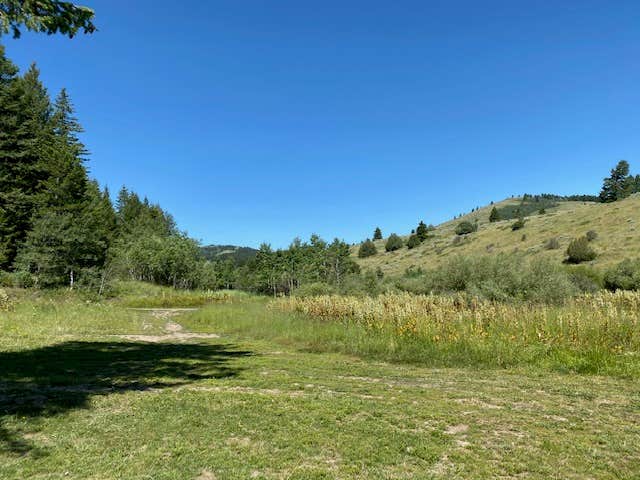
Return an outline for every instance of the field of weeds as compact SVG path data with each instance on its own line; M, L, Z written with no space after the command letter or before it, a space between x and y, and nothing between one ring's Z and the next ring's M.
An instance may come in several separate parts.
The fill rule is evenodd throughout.
M295 312L324 321L341 323L347 328L355 326L366 331L370 337L386 338L388 352L405 360L450 365L468 364L506 366L521 364L552 364L556 369L595 373L612 373L620 375L637 375L639 361L637 353L640 349L640 292L601 292L596 294L579 296L561 306L521 303L504 303L484 301L462 296L391 294L369 297L322 296L304 298L290 297L272 302L269 307L285 311Z

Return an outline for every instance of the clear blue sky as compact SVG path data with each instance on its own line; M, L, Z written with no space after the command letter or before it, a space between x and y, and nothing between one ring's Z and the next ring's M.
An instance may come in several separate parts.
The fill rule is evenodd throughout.
M91 152L90 173L114 192L123 184L169 209L183 230L206 243L232 243L255 246L264 240L283 247L295 236L308 237L313 231L328 239L337 236L351 242L368 237L378 224L384 233L408 231L421 219L434 224L490 201L525 192L597 193L602 178L619 159L629 160L635 173L640 171L640 3L636 1L376 1L165 1L85 0L95 10L99 33L72 39L26 34L19 40L3 39L9 56L23 68L35 60L51 93L66 85L87 133L83 137Z

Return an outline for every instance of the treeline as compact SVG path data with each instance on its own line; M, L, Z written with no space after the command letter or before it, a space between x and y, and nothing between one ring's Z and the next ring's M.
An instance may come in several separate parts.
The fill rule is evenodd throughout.
M236 287L253 292L277 295L289 293L296 289L317 284L321 284L329 288L340 288L348 282L351 276L359 274L360 270L356 262L351 258L349 245L343 241L336 239L332 242L328 243L316 235L312 235L309 242L304 242L296 238L287 249L274 250L267 244L262 244L255 257L250 260L236 271Z
M225 285L224 270L217 263L204 261L199 244L178 230L172 217L156 205L123 187L114 206L108 191L89 178L85 164L88 151L79 139L82 128L77 119L69 96L64 89L52 100L40 79L38 69L33 65L22 76L0 46L0 268L3 272L2 283L23 286L52 287L63 285L92 287L102 292L111 279L119 276L183 288L217 288Z

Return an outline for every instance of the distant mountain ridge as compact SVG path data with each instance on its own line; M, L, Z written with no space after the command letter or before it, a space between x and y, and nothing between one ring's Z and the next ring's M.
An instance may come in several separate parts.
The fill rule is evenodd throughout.
M240 265L244 264L256 256L258 250L253 248L233 245L209 245L201 247L201 250L204 257L208 260L214 261L223 260L232 260L235 264Z

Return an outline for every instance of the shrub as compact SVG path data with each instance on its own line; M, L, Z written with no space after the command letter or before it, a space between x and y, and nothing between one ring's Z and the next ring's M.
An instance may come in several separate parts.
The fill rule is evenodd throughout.
M523 242L526 241L527 237L526 233L525 235L524 233L521 238L522 243Z
M554 237L550 239L545 243L545 249L550 250L555 250L560 248L560 244L558 238Z
M373 241L367 238L360 246L358 253L358 258L364 258L372 256L377 254L377 249Z
M578 290L584 293L594 293L602 289L603 283L602 275L596 270L587 266L582 265L580 266L574 266L568 267L569 276L571 281Z
M13 303L11 299L5 290L0 288L0 311L8 311L12 309L13 305Z
M425 286L423 291L436 293L459 292L467 292L477 297L498 301L521 300L551 303L559 303L578 292L565 269L548 260L527 261L522 255L503 255L493 256L467 257L455 257L436 269L426 273L424 277Z
M455 229L455 233L458 235L463 235L471 233L476 231L477 229L477 224L472 224L471 222L467 221L463 221L457 225Z
M626 259L610 269L605 273L604 280L604 286L609 290L640 290L640 258L634 260Z
M598 234L594 230L590 230L586 233L586 237L589 242L596 240L598 238Z
M499 213L496 207L493 207L490 213L489 220L491 223L496 222L501 220L500 214Z
M374 240L380 240L383 238L381 229L378 227L376 227L373 237Z
M315 283L304 284L294 290L293 294L296 296L305 297L310 297L322 295L328 295L335 294L336 290L334 286L325 283L319 282L313 282Z
M587 238L585 237L579 237L579 238L572 240L567 249L567 262L576 264L587 261L590 261L596 258L597 254L591 247Z
M515 222L513 223L511 227L512 231L516 231L521 229L524 228L525 224L525 221L522 217Z
M394 233L392 233L388 238L386 243L385 246L385 250L388 252L394 251L400 249L404 246L404 243L401 237Z
M541 215L547 214L546 213L546 212L545 208L541 208L538 213Z
M412 249L420 245L421 243L420 239L417 234L412 234L409 238L406 244L406 245L408 249Z

